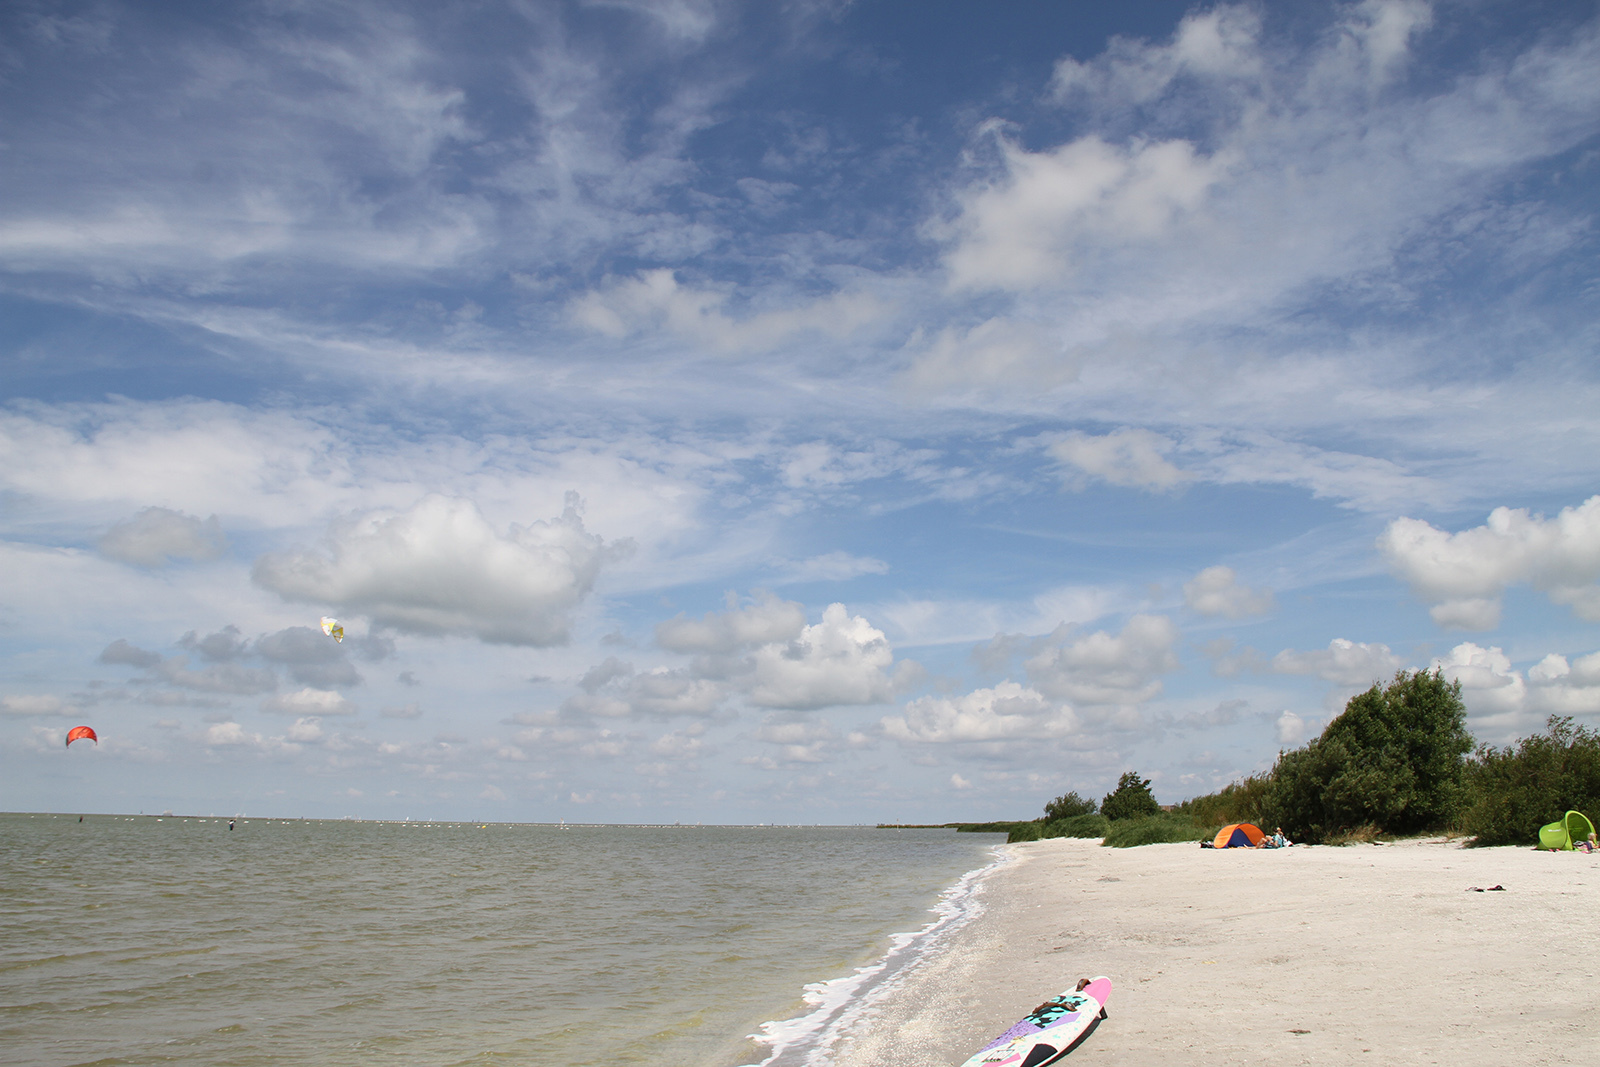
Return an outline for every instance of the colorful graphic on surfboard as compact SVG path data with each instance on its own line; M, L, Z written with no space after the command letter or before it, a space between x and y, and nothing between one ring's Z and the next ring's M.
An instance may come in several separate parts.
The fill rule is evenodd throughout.
M1105 1005L1111 991L1111 981L1105 976L1093 978L1083 989L1070 989L1042 1004L968 1060L962 1067L1038 1067L1055 1062L1071 1051L1091 1033L1105 1015Z

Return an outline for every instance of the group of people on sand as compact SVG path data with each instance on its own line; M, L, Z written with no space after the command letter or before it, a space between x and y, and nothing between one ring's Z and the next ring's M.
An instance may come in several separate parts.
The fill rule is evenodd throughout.
M1287 847L1293 844L1284 834L1281 827L1276 827L1272 834L1264 834L1259 842L1251 847L1258 849L1267 848L1278 848Z

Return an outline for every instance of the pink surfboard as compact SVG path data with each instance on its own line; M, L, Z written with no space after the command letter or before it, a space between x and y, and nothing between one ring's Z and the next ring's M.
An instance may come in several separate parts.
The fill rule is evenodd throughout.
M1084 990L1070 989L1041 1005L968 1060L961 1067L1038 1067L1055 1062L1073 1049L1099 1024L1111 991L1111 981L1106 976L1095 977Z

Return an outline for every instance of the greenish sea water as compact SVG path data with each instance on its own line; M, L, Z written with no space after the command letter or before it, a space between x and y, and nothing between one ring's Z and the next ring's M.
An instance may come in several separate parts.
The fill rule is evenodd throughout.
M828 1062L828 1049L875 990L966 920L998 837L945 831L854 828L577 826L307 821L195 818L0 814L0 1058L10 1065L125 1064L643 1064L697 1067Z

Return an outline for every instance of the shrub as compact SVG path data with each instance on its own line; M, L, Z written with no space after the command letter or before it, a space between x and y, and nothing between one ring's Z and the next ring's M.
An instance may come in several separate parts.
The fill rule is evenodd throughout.
M1370 825L1385 833L1406 834L1444 825L1458 815L1464 795L1464 757L1473 745L1466 729L1459 682L1445 682L1440 673L1400 671L1386 688L1376 686L1352 698L1319 738L1301 749L1279 755L1262 806L1263 825L1282 825L1292 838L1316 842L1352 828Z
M1042 828L1040 823L1036 822L1016 823L1007 836L1007 844L1014 843L1040 840L1042 836Z
M1480 747L1468 770L1469 804L1462 818L1461 830L1475 837L1475 845L1536 844L1540 827L1561 817L1566 810L1578 810L1600 818L1600 734L1568 717L1553 716L1547 720L1547 732L1522 739L1514 748Z
M1000 821L996 822L976 823L964 823L956 824L956 832L979 833L1010 833L1020 826L1031 825L1034 821Z
M1122 820L1112 824L1102 843L1106 847L1131 847L1159 843L1198 841L1210 836L1206 830L1198 827L1191 819L1162 814L1143 818Z
M1095 813L1098 807L1093 800L1081 796L1075 791L1071 791L1047 803L1044 810L1044 819L1047 823Z
M1046 823L1042 831L1042 836L1048 838L1102 838L1109 832L1110 822L1104 815L1097 813L1087 813Z
M1219 827L1227 824L1245 822L1260 825L1264 820L1263 809L1271 782L1271 775L1264 774L1247 777L1238 782L1232 783L1216 793L1194 798L1177 806L1176 813L1190 817L1197 825Z
M1110 820L1132 819L1157 815L1162 810L1149 789L1150 781L1139 777L1136 772L1129 771L1122 774L1115 790L1104 798L1101 804L1101 813Z

